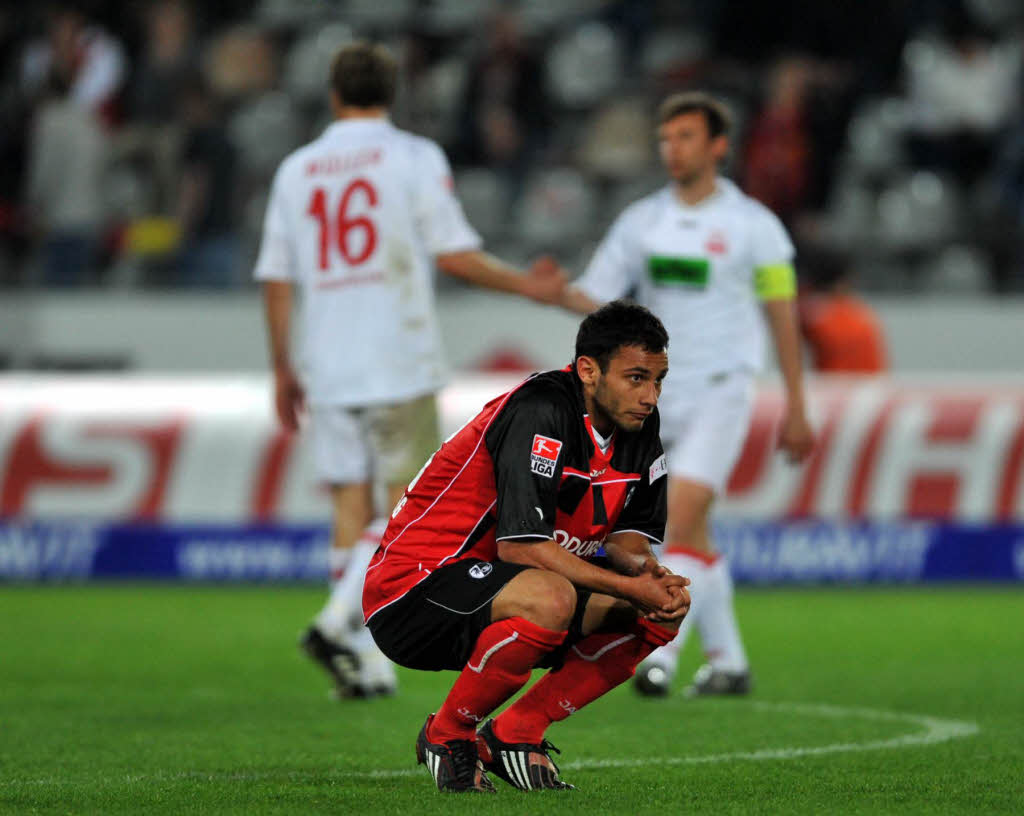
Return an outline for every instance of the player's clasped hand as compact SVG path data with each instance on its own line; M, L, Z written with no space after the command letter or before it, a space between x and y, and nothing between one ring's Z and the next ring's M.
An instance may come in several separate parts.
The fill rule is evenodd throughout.
M648 620L664 622L682 619L689 610L690 596L686 588L690 583L690 579L671 573L665 566L657 565L653 570L639 575L634 579L636 588L632 602Z

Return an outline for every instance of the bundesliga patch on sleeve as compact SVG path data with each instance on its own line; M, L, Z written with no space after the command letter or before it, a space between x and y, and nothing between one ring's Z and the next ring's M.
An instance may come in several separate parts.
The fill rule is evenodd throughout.
M667 464L665 454L660 455L649 468L649 484L653 484L657 479L663 476L667 473Z
M555 474L555 467L563 442L538 434L533 437L531 457L531 472L550 478Z

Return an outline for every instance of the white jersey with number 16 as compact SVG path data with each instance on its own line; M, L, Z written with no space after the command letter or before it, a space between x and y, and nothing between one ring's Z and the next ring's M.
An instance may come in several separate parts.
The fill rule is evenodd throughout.
M346 406L401 401L438 390L444 381L444 364L434 302L432 256L478 248L482 240L467 222L453 191L450 166L437 144L394 127L386 118L335 121L319 138L290 154L280 165L271 188L255 278L293 282L301 293L301 323L298 359L309 404Z

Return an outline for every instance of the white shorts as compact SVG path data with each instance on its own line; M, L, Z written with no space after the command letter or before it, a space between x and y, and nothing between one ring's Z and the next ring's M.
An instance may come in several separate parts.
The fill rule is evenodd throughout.
M709 486L718 494L722 493L747 436L756 394L756 381L753 373L742 370L686 379L686 388L675 386L671 397L660 400L661 432L670 476L698 482Z
M430 394L406 402L361 407L309 406L309 428L312 446L312 453L318 478L329 484L367 483L379 480L388 485L407 485L439 446L439 428L436 397Z

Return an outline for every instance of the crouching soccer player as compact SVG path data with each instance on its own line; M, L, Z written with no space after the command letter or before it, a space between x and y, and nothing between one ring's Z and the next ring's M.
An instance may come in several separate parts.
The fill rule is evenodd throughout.
M688 580L657 564L649 541L659 543L664 531L666 470L656 406L667 367L667 335L660 321L645 308L616 301L587 316L578 330L574 363L565 369L538 374L492 402L439 449L407 489L367 570L362 607L378 647L395 663L419 670L455 670L461 673L438 712L428 716L416 743L417 761L426 764L441 792L493 792L488 771L520 790L568 788L551 758L546 729L627 680L644 657L671 640L689 607ZM552 669L496 719L486 718L526 684L534 667Z

